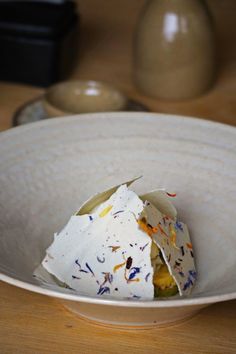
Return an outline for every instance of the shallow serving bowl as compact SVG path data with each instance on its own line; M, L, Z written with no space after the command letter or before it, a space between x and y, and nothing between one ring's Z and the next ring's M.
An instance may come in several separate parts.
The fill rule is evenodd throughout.
M146 113L99 113L47 120L7 131L0 135L0 279L14 285L33 291L58 298L69 308L84 317L105 324L141 328L156 325L165 325L190 317L200 309L212 303L236 298L236 220L235 216L236 194L236 129L228 126L192 118ZM139 175L145 176L132 186L139 193L159 187L178 192L175 203L181 219L188 224L195 252L198 275L197 285L190 297L170 300L136 301L85 296L52 284L41 285L33 276L33 271L40 264L46 249L52 241L53 233L60 230L73 212L77 210L81 203L93 194Z

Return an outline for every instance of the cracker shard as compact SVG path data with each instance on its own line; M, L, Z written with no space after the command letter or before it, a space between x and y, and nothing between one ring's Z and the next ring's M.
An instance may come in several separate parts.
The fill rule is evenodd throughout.
M52 275L72 289L79 293L94 296L112 296L118 298L147 299L154 299L154 287L153 283L154 269L151 257L151 249L154 242L160 251L160 256L168 268L171 277L176 283L180 296L189 295L196 279L196 274L191 243L187 227L184 223L178 221L176 209L172 205L166 192L162 190L153 191L140 196L128 189L127 184L131 184L134 181L114 187L89 199L69 221L62 231L57 234L52 244L46 251L46 255L41 265ZM156 280L159 285L165 277L165 272L162 267L162 280ZM157 262L155 269L162 266Z

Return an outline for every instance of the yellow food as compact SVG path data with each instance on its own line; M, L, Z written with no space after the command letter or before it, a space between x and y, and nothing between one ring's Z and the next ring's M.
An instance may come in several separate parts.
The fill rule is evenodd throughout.
M178 292L178 288L176 284L175 286L171 288L167 288L163 290L162 290L159 288L155 287L154 290L154 296L157 297L170 297L176 295Z
M153 280L153 284L160 289L163 290L167 288L171 288L175 286L176 284L174 278L171 276L167 267L164 263L159 269L158 271L154 273Z
M158 247L155 242L152 242L151 249L151 261L154 271L153 282L155 294L155 297L169 297L174 295L178 293L178 289L176 283L174 279L169 272L167 265L165 264L159 248Z

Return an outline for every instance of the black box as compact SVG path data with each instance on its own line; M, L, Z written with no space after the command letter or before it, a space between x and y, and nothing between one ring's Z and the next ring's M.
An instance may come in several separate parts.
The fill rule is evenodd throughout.
M75 5L72 1L67 1L63 3L59 4L47 2L33 1L29 2L25 1L0 1L0 80L19 82L39 86L47 86L59 80L65 79L73 68L77 57L79 18Z

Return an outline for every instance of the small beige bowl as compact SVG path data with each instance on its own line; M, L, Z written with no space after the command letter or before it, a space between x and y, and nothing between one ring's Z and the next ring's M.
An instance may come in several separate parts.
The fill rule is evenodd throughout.
M65 81L52 86L47 90L44 96L43 103L46 112L49 118L63 116L70 114L73 114L95 112L103 112L124 110L127 104L127 99L124 94L109 84L97 81L82 81L78 80L76 81Z

